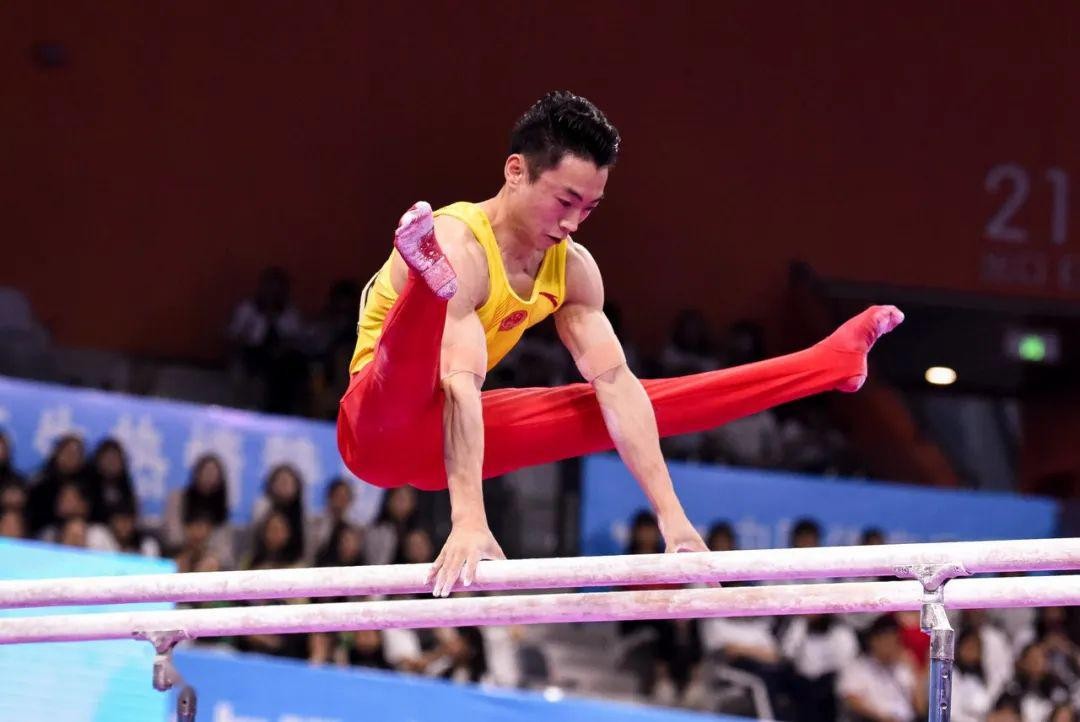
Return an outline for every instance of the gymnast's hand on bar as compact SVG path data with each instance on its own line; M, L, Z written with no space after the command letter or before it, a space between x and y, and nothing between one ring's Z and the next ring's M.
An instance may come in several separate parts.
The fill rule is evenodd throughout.
M460 576L464 586L470 586L475 579L478 562L482 559L507 559L485 521L455 523L441 552L433 564L428 576L428 583L434 581L433 596L440 597L447 597Z
M665 549L667 553L685 552L700 552L709 550L699 533L682 511L666 516L661 516L658 520L661 532L665 542Z

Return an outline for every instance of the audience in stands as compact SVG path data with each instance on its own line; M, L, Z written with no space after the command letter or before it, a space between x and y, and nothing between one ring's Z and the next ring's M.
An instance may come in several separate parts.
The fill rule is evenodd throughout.
M90 520L97 523L107 523L113 512L118 509L136 508L137 504L136 496L125 453L119 442L111 438L106 438L99 443L94 452L86 472L86 483L91 506Z
M271 469L264 482L262 495L256 499L252 514L252 527L258 530L264 521L275 512L284 516L288 523L289 537L287 555L296 562L311 555L305 544L305 532L306 520L304 508L304 481L294 466L282 464Z
M83 491L85 487L85 446L80 436L68 434L57 438L53 445L53 450L44 467L30 484L26 510L29 529L32 535L37 536L48 526L55 526L60 519L56 516L57 497L63 485L72 485Z
M227 335L234 347L233 374L237 395L242 404L275 413L296 413L303 408L307 389L307 363L302 351L307 332L302 315L292 302L290 295L290 280L284 268L271 267L262 272L254 295L238 304L229 323Z
M10 439L7 434L0 431L0 496L2 496L2 491L8 487L13 486L19 488L24 488L26 484L26 480L15 468L13 464L13 450Z
M308 558L313 560L319 556L332 535L341 527L350 524L354 494L352 486L346 479L339 477L330 481L326 487L324 509L321 513L310 516L306 524L305 535L309 551Z
M198 458L193 465L188 482L184 489L174 491L167 499L162 530L166 547L170 549L185 548L189 553L211 553L223 568L232 568L235 564L233 531L229 523L228 483L224 465L216 455L208 454ZM209 537L203 540L203 526L209 526Z
M912 722L926 713L926 688L918 663L901 642L898 625L892 615L881 615L863 634L862 653L842 670L837 681L837 692L840 700L841 718L849 722L877 722L881 721Z
M419 520L417 491L408 485L387 490L383 497L380 510L372 526L367 533L366 544L367 559L369 563L378 565L391 563L398 554L399 543L409 532L419 526Z
M140 525L136 497L123 446L110 438L99 443L89 464L84 463L84 444L76 435L59 437L48 460L30 486L11 468L11 442L0 432L0 536L45 539L72 546L155 556L167 550L181 572L232 569L238 556L249 569L431 562L437 547L419 515L417 492L409 486L387 491L377 518L367 527L352 523L353 489L344 478L326 485L324 509L313 515L304 514L304 480L290 464L272 468L253 507L250 534L236 534L231 523L225 467L211 454L195 460L186 487L169 496L159 536ZM917 615L894 614L631 622L622 624L621 667L635 676L639 692L652 701L706 711L750 715L761 711L745 690L761 690L775 718L806 722L917 719L925 713L926 637L918 629ZM956 615L957 639L953 718L958 722L1070 722L1080 690L1080 617L1073 608L1048 608L1031 613L969 611ZM530 641L521 627L369 631L344 634L252 635L221 641L242 650L306 660L311 663L385 669L462 681L520 685L545 685L552 673L542 647ZM644 511L633 519L626 553L662 553L662 538L654 516ZM514 381L558 382L565 370L552 352L532 350L534 357ZM823 532L813 519L795 522L789 543L793 547L820 546ZM729 551L738 547L731 525L717 521L706 536L710 550ZM681 333L679 350L709 348L691 317ZM733 331L727 345L748 354L754 346ZM867 529L863 544L883 543L881 530ZM245 543L235 554L234 538ZM297 598L272 604L308 602Z

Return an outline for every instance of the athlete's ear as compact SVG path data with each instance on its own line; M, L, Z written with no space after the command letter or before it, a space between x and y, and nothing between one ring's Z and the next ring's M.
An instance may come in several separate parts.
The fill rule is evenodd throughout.
M508 156L504 168L504 175L506 183L513 188L528 183L528 169L527 162L522 154L516 153Z

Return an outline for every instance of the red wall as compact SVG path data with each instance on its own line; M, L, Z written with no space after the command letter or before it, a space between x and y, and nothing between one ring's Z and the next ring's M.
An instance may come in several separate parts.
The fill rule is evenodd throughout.
M281 264L291 271L303 307L317 309L330 282L343 275L366 279L385 255L398 213L415 200L479 199L497 190L508 128L517 114L547 89L568 87L597 101L624 133L624 151L603 207L577 236L600 259L612 298L635 302L632 324L651 343L682 305L706 305L716 322L777 313L788 260L801 257L829 276L985 291L1080 298L1080 270L1060 288L1062 267L1080 247L1075 191L1064 215L1072 224L1062 245L1050 241L1053 188L1043 177L1049 167L1080 177L1077 26L1080 4L1062 2L863 3L471 2L424 7L372 2L145 3L140 0L52 3L17 0L0 10L2 126L0 192L6 211L0 223L0 283L22 287L61 342L160 354L213 357L230 310L264 265ZM1009 225L1026 228L1029 240L1011 244L985 238L984 227L1011 192L983 188L990 168L1016 162L1031 174L1030 194ZM47 72L31 63L29 47L40 40L62 43L71 54L68 67Z

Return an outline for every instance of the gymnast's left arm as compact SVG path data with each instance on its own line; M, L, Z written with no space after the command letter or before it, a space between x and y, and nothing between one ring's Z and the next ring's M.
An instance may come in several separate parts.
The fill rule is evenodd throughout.
M571 244L567 257L565 304L555 313L556 325L561 339L573 357L582 376L593 386L609 433L620 456L642 488L655 512L669 552L686 551L707 551L707 547L688 519L674 491L671 479L661 451L655 413L644 387L627 366L621 345L603 311L604 294L602 277L592 256L581 245Z

